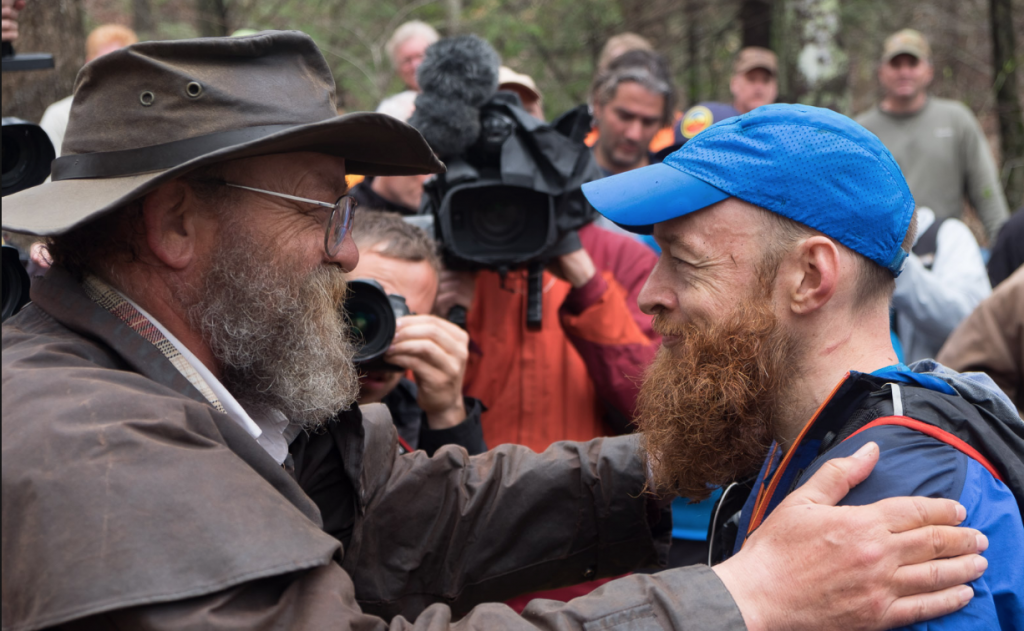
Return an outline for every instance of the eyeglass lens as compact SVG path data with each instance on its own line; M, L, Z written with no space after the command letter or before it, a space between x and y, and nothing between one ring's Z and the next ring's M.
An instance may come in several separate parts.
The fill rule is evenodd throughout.
M336 256L347 234L351 227L355 208L357 204L355 198L345 195L337 201L329 219L325 237L325 250L330 258Z

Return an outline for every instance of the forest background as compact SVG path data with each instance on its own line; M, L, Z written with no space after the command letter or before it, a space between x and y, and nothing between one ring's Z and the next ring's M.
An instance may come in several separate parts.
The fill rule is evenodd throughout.
M828 107L852 116L872 106L879 98L876 74L883 38L901 28L920 29L931 41L935 74L931 94L961 101L979 116L998 162L1011 209L1024 206L1024 70L1024 0L30 0L22 14L19 52L50 52L55 56L56 70L4 74L2 114L37 121L48 104L70 94L84 55L84 35L102 23L120 23L134 28L143 40L227 35L238 29L299 29L313 36L331 65L338 84L338 106L348 111L372 110L383 97L404 89L391 68L384 46L396 25L413 18L433 24L443 34L474 33L491 41L507 65L534 78L544 96L544 108L549 119L585 101L600 51L609 36L629 30L648 38L671 63L682 108L706 100L731 101L728 88L732 56L744 45L762 45L780 55L780 102L799 102Z

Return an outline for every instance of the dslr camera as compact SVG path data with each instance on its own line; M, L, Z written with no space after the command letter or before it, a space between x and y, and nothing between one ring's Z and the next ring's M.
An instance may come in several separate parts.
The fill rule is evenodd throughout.
M385 371L404 371L403 368L387 363L383 358L395 336L397 319L411 313L404 297L396 294L387 294L378 281L361 279L349 281L349 294L344 303L344 309L349 319L354 340L358 348L353 361L362 372Z
M20 119L4 117L2 121L2 196L6 196L42 183L50 174L51 164L55 157L55 150L45 131L39 126ZM16 248L3 244L2 249L2 310L0 321L5 321L19 311L29 300L30 280ZM42 53L16 55L9 42L3 42L1 58L3 72L46 69L54 67L52 55Z

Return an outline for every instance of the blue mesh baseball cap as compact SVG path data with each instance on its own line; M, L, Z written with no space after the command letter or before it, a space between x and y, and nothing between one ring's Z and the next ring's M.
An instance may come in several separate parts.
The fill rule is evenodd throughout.
M692 213L733 196L813 228L898 275L908 254L901 247L916 205L897 162L877 137L849 118L830 110L802 105L778 104L763 106L741 116L722 121L701 132L663 162L584 184L583 193L599 212L626 229L639 234L650 234L654 224Z

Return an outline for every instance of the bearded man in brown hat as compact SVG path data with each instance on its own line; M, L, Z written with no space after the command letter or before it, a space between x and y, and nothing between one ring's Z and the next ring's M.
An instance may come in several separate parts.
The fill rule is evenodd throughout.
M3 326L3 629L340 629L445 629L460 615L460 628L654 629L883 628L945 613L962 605L962 559L932 561L977 551L976 531L960 527L955 502L916 498L861 508L831 506L874 466L871 457L837 460L780 506L740 554L719 566L628 577L571 603L535 602L521 619L504 605L474 606L525 592L620 573L664 557L668 524L644 490L647 480L632 437L557 444L541 455L511 445L471 458L458 448L397 456L395 431L382 406L355 407L356 380L340 304L358 255L348 231L354 207L346 195L344 174L405 175L440 172L443 168L416 130L390 117L368 113L335 117L335 85L324 59L308 36L288 31L244 38L142 43L88 63L78 78L62 157L54 162L51 182L4 199L3 228L49 238L54 267L33 288L33 303Z

